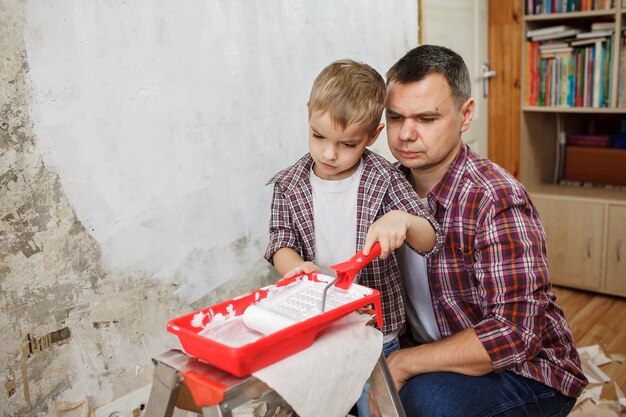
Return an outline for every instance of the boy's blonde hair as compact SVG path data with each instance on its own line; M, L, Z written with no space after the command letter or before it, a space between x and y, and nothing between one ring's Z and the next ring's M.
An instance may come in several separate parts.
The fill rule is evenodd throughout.
M379 125L385 104L386 92L386 85L381 75L369 65L348 59L342 59L334 62L325 67L316 78L313 84L307 105L309 118L314 111L329 112L333 122L342 129L352 124L359 123L364 123L370 134L374 133Z

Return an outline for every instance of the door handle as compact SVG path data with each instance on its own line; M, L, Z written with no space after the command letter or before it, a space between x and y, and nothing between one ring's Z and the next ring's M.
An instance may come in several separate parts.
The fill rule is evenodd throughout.
M591 256L591 250L592 236L590 233L587 238L587 257L590 258Z
M620 235L617 240L616 255L617 253L617 261L620 262L621 260L621 250L622 242L622 238Z
M489 64L487 63L483 63L482 66L483 91L483 97L486 98L488 97L489 83L489 79L495 77L496 75L496 71L491 70Z

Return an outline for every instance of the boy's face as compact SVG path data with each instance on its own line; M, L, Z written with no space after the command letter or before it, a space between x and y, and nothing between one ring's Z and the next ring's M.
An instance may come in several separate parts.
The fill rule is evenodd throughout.
M309 151L314 161L313 170L318 177L327 180L339 180L347 178L356 171L360 159L366 147L375 142L384 125L380 123L374 135L370 134L369 130L365 124L350 124L342 131L339 126L335 126L329 112L313 111L309 120Z

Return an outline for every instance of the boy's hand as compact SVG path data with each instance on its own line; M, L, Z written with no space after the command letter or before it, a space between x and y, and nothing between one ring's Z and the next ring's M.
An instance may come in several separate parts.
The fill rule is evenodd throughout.
M401 246L404 242L407 236L407 232L409 228L409 214L405 212L394 210L382 216L371 225L368 231L363 249L363 254L368 255L372 246L376 241L380 241L381 251L380 259L386 259L389 254Z
M282 278L289 278L300 274L304 274L316 272L320 272L322 270L318 266L311 262L307 261L300 265L287 272Z

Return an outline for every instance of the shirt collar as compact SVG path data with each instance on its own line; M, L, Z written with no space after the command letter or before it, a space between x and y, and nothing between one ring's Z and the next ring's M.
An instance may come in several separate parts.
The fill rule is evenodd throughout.
M468 148L462 141L461 143L459 151L456 157L449 167L445 174L429 194L429 199L431 198L447 209L452 205L455 193L463 178L465 171L466 164L465 163L468 157Z

